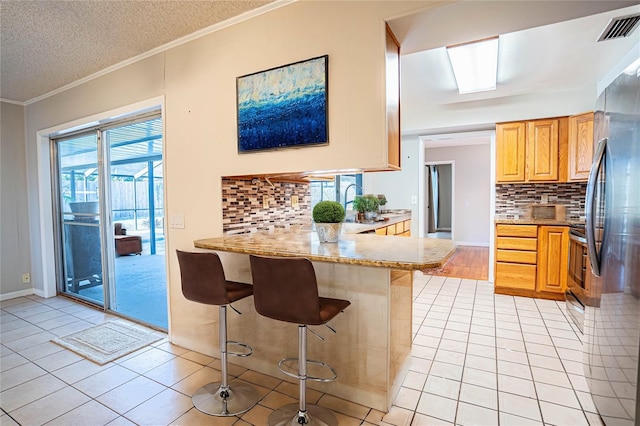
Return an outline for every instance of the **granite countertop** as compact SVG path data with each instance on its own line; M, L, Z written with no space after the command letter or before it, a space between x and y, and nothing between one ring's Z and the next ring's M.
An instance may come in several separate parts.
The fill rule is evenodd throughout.
M383 214L382 216L385 220L366 223L361 223L347 222L343 223L343 234L355 234L367 232L407 220L411 219L411 212L407 213L397 213Z
M521 218L519 219L495 219L495 224L505 224L528 225L546 225L563 226L580 225L584 225L584 221L565 219L566 220L544 219Z
M450 240L395 236L384 236L372 234L342 234L338 243L319 243L316 232L301 226L292 226L287 230L262 231L250 234L230 235L214 238L201 239L193 242L196 248L266 256L305 257L313 261L327 262L405 270L418 270L440 266L455 252L455 244Z

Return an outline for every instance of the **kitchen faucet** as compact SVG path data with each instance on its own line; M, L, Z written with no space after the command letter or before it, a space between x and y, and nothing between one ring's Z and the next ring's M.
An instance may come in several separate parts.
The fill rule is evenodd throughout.
M353 200L347 202L347 196L348 190L352 187L356 187L356 193L358 188L362 192L364 192L362 187L356 184L357 183L353 183L349 185L348 185L344 192L344 207L346 211L347 207L348 204L353 202Z

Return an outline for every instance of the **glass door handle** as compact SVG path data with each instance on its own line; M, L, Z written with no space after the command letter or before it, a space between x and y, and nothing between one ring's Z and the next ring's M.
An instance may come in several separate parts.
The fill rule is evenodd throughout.
M599 173L602 167L605 156L606 147L608 139L604 138L599 141L594 157L594 161L590 170L587 187L585 208L586 214L586 235L588 254L592 270L595 276L600 276L600 255L597 250L595 230L595 200L596 186Z

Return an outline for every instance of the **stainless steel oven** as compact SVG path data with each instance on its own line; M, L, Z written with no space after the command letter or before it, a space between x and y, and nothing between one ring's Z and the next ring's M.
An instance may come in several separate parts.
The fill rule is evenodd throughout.
M565 295L567 311L578 328L584 333L584 320L585 306L589 303L591 272L589 268L587 246L584 226L572 226L570 230L567 289Z

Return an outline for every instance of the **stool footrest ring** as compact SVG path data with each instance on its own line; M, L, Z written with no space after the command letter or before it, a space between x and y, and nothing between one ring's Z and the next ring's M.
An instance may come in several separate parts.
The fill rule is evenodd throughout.
M235 341L231 341L227 340L227 345L237 346L243 349L245 351L241 352L236 352L227 350L227 354L231 356L244 357L251 356L253 351L252 347L246 344L239 342Z
M329 370L332 376L323 377L307 375L306 379L321 382L329 382L334 380L338 377L335 369L328 364L322 361L307 359L307 364L315 365ZM298 369L291 365L295 362L297 365L298 359L296 356L291 358L285 358L280 360L278 364L279 370L284 374L294 378L301 379L302 377L298 374Z

